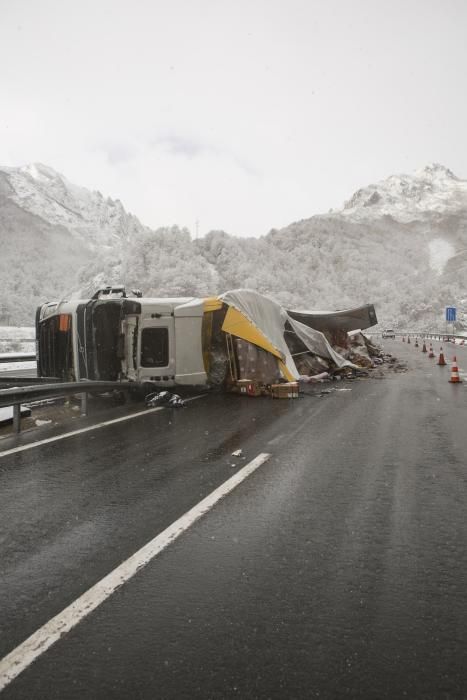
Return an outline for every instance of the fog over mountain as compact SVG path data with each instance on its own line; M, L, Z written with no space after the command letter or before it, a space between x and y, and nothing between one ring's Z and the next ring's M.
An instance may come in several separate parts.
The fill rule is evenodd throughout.
M152 231L124 209L122 203L75 185L46 165L35 164L20 168L0 167L0 280L3 293L0 305L15 325L33 323L35 306L50 299L90 294L99 285L121 283L142 289L146 295L208 295L238 287L249 287L272 296L290 308L335 309L374 302L381 322L390 325L441 326L443 307L467 296L467 181L458 179L449 169L434 163L409 175L392 175L385 180L359 189L341 208L305 219L258 238L239 238L217 230L195 241L187 230L173 226Z

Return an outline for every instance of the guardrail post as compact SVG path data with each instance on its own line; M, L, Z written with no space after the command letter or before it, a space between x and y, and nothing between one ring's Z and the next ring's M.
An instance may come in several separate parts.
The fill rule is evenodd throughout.
M15 433L19 433L21 430L21 408L20 404L14 404L13 407L13 428Z
M84 392L80 394L81 400L81 416L87 416L87 399L88 397L87 392Z

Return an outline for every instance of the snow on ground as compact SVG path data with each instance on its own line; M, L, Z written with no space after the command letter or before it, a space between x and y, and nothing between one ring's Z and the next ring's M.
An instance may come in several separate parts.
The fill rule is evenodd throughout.
M455 250L452 244L441 238L434 238L428 243L429 253L429 262L431 269L435 271L440 275L443 271L444 267L448 260L455 255Z
M35 328L27 326L26 327L4 326L0 326L0 340L7 339L23 339L28 338L35 339Z
M13 420L13 414L14 410L12 405L11 407L6 407L0 408L0 424ZM31 409L25 406L21 406L21 416L29 416L31 413Z
M24 327L0 326L0 354L11 353L19 354L24 353L30 353L35 351L35 327ZM0 365L0 370L5 367L7 365Z
M20 355L24 354L28 355L35 352L35 327L29 327L0 326L0 357L4 357L11 354ZM28 361L26 362L18 362L0 363L0 376L3 372L12 371L27 370L36 368L36 361Z

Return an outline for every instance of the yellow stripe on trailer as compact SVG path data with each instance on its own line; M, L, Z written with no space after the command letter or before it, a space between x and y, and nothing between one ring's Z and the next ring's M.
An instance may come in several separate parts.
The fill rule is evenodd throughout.
M222 329L225 332L245 340L266 350L281 360L283 360L283 354L275 348L259 329L258 329L239 311L233 307L229 307L225 317Z

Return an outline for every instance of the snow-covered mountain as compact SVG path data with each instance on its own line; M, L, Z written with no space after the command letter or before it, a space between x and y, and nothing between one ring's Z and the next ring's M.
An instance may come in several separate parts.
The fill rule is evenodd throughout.
M353 221L369 221L389 216L400 222L407 223L413 221L428 221L433 217L440 217L467 211L467 182L456 177L451 170L439 164L434 163L416 171L411 175L392 175L385 180L358 190L345 204L340 214Z
M77 277L98 258L115 253L118 258L123 242L146 231L137 218L126 212L121 203L73 184L50 167L38 163L18 168L0 167L0 287L2 291L0 311L14 319L16 323L31 323L37 305L49 299L71 295L77 288Z
M439 325L444 306L467 296L467 184L442 165L430 165L410 175L396 175L358 190L341 209L297 222L259 238L242 239L217 230L193 242L188 231L174 227L151 230L125 211L123 204L73 184L49 167L36 164L20 168L0 168L0 282L3 292L2 303L18 322L31 324L35 306L48 299L67 296L79 289L88 295L97 285L119 283L141 288L145 294L176 295L207 295L236 287L252 287L275 298L290 308L343 308L368 302L375 302L380 320L388 325Z
M408 324L421 326L441 324L444 307L465 296L467 291L467 181L458 178L447 167L432 163L410 175L393 175L382 181L360 189L338 210L295 223L273 234L276 245L289 250L293 245L298 258L311 255L314 259L309 271L318 264L318 281L327 273L332 282L331 289L338 289L345 306L345 301L372 301L376 303L381 320L400 327ZM319 263L324 256L325 264Z
M22 167L0 167L0 172L10 189L8 195L21 209L41 218L51 224L66 227L74 237L81 240L88 247L111 245L145 229L136 217L126 212L120 200L113 200L109 197L105 198L97 191L92 191L74 184L50 167L39 163L35 163Z
M463 265L467 262L466 251L467 211L467 181L458 178L451 170L440 164L432 163L410 175L393 175L382 181L358 190L337 213L346 220L362 224L368 224L392 220L400 224L406 225L423 234L425 244L422 253L427 248L430 268L439 275L444 272Z

